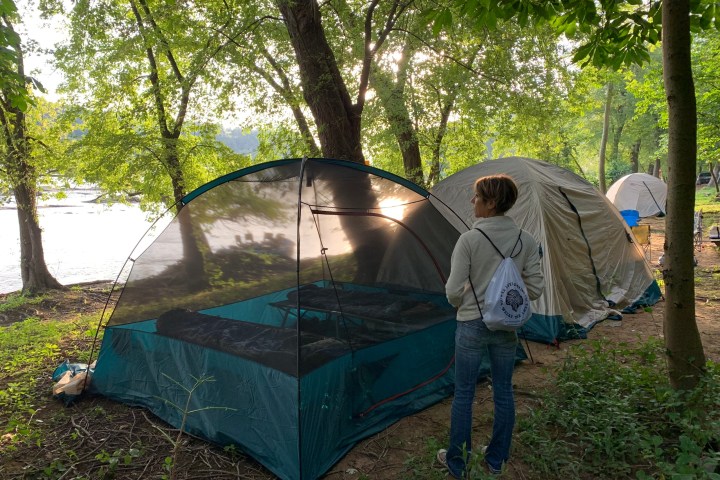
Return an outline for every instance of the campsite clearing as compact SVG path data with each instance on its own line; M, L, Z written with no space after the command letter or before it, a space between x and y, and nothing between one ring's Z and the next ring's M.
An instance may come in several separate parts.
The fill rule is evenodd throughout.
M35 320L55 325L69 325L79 333L68 333L64 340L38 339L28 336L27 344L6 355L0 385L0 424L3 430L0 440L0 479L88 479L111 478L129 479L160 478L168 474L171 443L177 432L145 410L131 407L102 398L88 398L68 408L50 397L50 373L63 359L80 360L79 352L88 352L92 338L82 332L95 323L104 304L107 284L88 284L49 294L37 303L19 302L12 307L13 295L0 295L2 335L11 333L9 324L19 327L13 334L18 340L21 324ZM447 439L451 398L401 420L379 433L360 442L323 477L329 480L352 479L442 479L446 476L434 461L434 453ZM540 406L542 392L553 388L557 367L565 360L572 347L603 339L612 345L637 345L652 337L661 337L664 304L661 300L651 311L625 316L621 322L603 321L590 331L588 340L567 341L556 347L530 342L530 349L534 362L525 361L516 369L515 380L519 417ZM230 448L223 449L186 436L182 441L176 475L184 479L271 479L275 477L253 460ZM707 357L715 362L720 360L720 251L708 242L697 255L696 286L697 319ZM475 437L479 442L485 439L490 429L491 392L487 385L479 384L475 411ZM504 478L520 479L549 478L546 474L539 475L523 461L523 442L516 442L514 454ZM657 260L662 252L664 219L646 219L651 225L651 263L658 277ZM30 350L32 343L43 345L43 361L35 365L6 363L8 358L21 359L20 352Z

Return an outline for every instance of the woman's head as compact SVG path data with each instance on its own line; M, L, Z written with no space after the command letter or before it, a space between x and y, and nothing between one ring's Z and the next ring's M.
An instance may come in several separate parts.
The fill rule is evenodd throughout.
M475 213L476 217L486 217L502 215L510 209L515 204L518 194L517 186L510 176L502 174L481 177L475 182L473 202L475 206Z

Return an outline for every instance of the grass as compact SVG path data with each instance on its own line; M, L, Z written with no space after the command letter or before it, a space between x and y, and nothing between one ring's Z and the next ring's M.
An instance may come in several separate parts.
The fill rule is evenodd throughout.
M703 224L706 228L720 221L720 197L714 187L705 187L696 191L695 200L695 210L697 211L701 210L703 213Z
M18 293L12 293L7 296L2 304L0 304L0 314L8 311L13 310L26 305L36 305L41 303L46 297L42 295L34 296L26 296L22 294Z
M93 325L97 325L97 317L81 317L69 322L42 321L33 317L0 329L0 363L1 367L0 388L0 428L6 439L11 439L12 443L29 441L38 437L38 431L33 426L32 420L44 399L39 395L38 388L65 356L74 357L88 355L85 351L94 336Z

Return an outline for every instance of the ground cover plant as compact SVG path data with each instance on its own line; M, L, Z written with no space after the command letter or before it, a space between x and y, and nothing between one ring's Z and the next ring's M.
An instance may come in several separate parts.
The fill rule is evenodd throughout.
M705 478L720 479L720 471L716 472L720 459L720 366L710 361L707 365L707 374L699 387L691 392L674 392L669 385L661 340L652 338L643 343L612 346L606 342L592 341L572 347L558 371L555 386L543 395L542 407L534 410L520 422L517 448L532 471L550 478Z

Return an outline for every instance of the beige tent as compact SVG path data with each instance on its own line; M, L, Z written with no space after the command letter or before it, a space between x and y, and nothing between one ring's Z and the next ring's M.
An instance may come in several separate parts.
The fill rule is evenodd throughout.
M632 310L641 305L654 304L660 297L660 291L640 249L616 208L594 186L574 173L552 164L527 158L509 157L480 163L458 172L441 181L430 190L432 194L456 213L460 218L446 214L460 231L466 231L474 220L471 199L475 180L481 176L504 173L513 177L519 187L519 200L507 214L538 240L543 252L543 268L546 278L546 290L539 300L533 302L533 317L524 328L526 338L551 342L581 334L599 321L618 315L618 309Z

